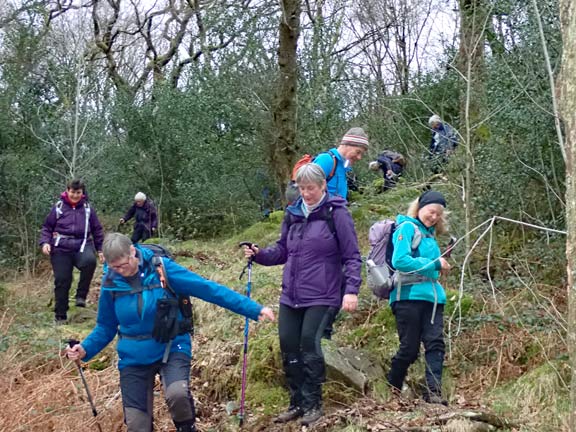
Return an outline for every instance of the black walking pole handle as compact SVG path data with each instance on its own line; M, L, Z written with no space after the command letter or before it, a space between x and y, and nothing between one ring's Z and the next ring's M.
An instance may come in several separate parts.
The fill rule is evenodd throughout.
M456 237L452 236L451 236L445 252L444 254L445 258L450 258L451 256L452 251L458 239Z
M244 241L239 243L239 247L246 246L251 249L253 249L253 247L258 247L258 245L254 243L246 241Z
M239 247L241 247L245 246L254 251L254 247L258 248L258 245L254 243L246 241L244 241L239 243ZM248 258L248 262L247 264L242 271L238 279L242 279L243 275L248 267L252 268L251 267L254 257L252 256Z
M71 348L78 344L80 344L80 341L75 339L69 339L67 342L67 343L69 346Z

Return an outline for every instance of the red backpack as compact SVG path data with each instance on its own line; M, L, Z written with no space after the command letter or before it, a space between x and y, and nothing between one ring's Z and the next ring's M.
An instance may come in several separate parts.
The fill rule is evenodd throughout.
M331 152L325 152L312 156L309 154L304 154L296 163L293 168L291 178L291 180L294 184L298 170L305 165L313 162L320 154L327 153L332 157L333 161L333 166L329 174L326 178L327 183L334 177L338 162L336 156Z

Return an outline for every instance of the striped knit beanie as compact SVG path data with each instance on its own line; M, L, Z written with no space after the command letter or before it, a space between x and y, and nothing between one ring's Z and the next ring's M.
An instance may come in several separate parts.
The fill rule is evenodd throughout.
M340 144L343 145L347 145L361 147L368 150L369 144L368 137L363 128L357 127L349 129L343 137Z

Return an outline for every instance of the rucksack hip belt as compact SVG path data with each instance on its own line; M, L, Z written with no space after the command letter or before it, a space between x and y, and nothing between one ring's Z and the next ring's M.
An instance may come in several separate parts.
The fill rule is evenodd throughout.
M397 286L417 284L418 283L427 282L431 281L431 279L416 273L403 273L397 272L396 275L395 285Z
M129 335L119 332L118 333L118 337L122 339L135 340L141 340L152 339L153 337L152 333L147 334L137 335Z

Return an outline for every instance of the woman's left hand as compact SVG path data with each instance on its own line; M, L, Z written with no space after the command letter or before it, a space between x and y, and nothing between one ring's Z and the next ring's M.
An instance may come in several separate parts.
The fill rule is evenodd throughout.
M103 252L98 252L98 257L101 264L103 264L105 260Z
M263 307L260 312L259 316L258 321L265 321L263 320L275 321L275 317L273 311L268 307Z
M353 294L345 294L343 298L342 304L342 308L344 311L351 312L355 310L356 310L358 301L357 295Z

